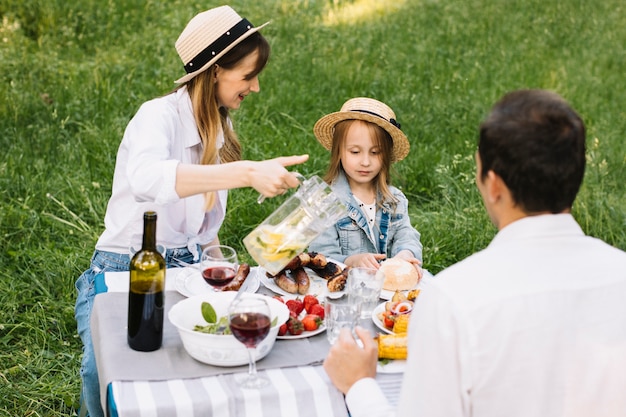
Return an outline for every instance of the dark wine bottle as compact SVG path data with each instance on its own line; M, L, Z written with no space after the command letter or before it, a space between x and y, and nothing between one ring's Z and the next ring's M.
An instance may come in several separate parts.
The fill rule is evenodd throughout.
M159 349L162 343L164 312L164 297L166 264L164 258L156 249L156 228L157 216L156 212L149 211L144 213L144 230L142 248L132 258L130 262L130 279L128 313L128 329L127 338L129 346L133 349L139 351L153 351Z

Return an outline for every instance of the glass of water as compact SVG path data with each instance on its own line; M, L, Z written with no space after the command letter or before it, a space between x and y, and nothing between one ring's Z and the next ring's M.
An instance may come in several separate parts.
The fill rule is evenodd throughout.
M371 317L372 313L380 301L380 296L385 277L383 272L372 268L360 267L350 268L348 273L347 286L348 293L352 303L361 305L360 319L367 319Z
M360 305L349 298L349 296L344 295L343 297L337 298L326 297L324 301L325 313L325 321L327 337L330 344L333 345L336 341L342 328L347 327L353 332L360 318Z

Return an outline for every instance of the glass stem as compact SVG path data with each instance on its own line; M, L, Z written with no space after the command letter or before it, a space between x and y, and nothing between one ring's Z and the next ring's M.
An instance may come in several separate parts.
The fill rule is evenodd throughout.
M249 358L249 367L248 371L249 379L253 379L256 378L257 371L256 366L256 361L254 360L255 348L250 346L247 350Z

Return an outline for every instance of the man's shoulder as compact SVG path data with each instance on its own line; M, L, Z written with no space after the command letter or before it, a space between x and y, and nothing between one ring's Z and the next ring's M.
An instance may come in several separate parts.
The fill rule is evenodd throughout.
M451 276L462 275L475 270L478 268L483 268L491 264L492 255L493 256L489 248L485 248L473 253L466 257L447 267L437 274L437 277L442 276Z

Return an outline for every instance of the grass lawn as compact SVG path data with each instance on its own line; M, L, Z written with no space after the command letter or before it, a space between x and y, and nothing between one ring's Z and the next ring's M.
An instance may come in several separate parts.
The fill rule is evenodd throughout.
M261 76L261 93L248 98L234 116L246 159L263 159L289 154L310 153L310 161L296 169L304 175L323 174L329 155L315 140L311 128L321 115L338 110L345 99L365 95L385 101L394 109L412 145L410 156L396 165L393 181L409 197L412 222L422 235L425 267L434 273L484 247L495 234L473 184L477 126L493 103L507 91L520 88L543 88L557 91L579 111L588 127L588 167L573 213L586 232L626 250L626 46L626 6L622 0L589 1L573 0L262 0L254 1L234 0L229 4L255 24L272 21L263 31L273 48L270 63ZM188 20L197 12L224 3L216 1L92 0L0 0L0 196L0 416L71 416L78 400L81 345L73 315L75 296L74 281L87 266L97 238L103 229L103 217L110 192L116 151L127 123L142 102L168 92L184 71L173 45ZM284 200L278 197L256 206L256 191L245 189L231 192L226 222L220 235L222 241L244 252L241 239Z

